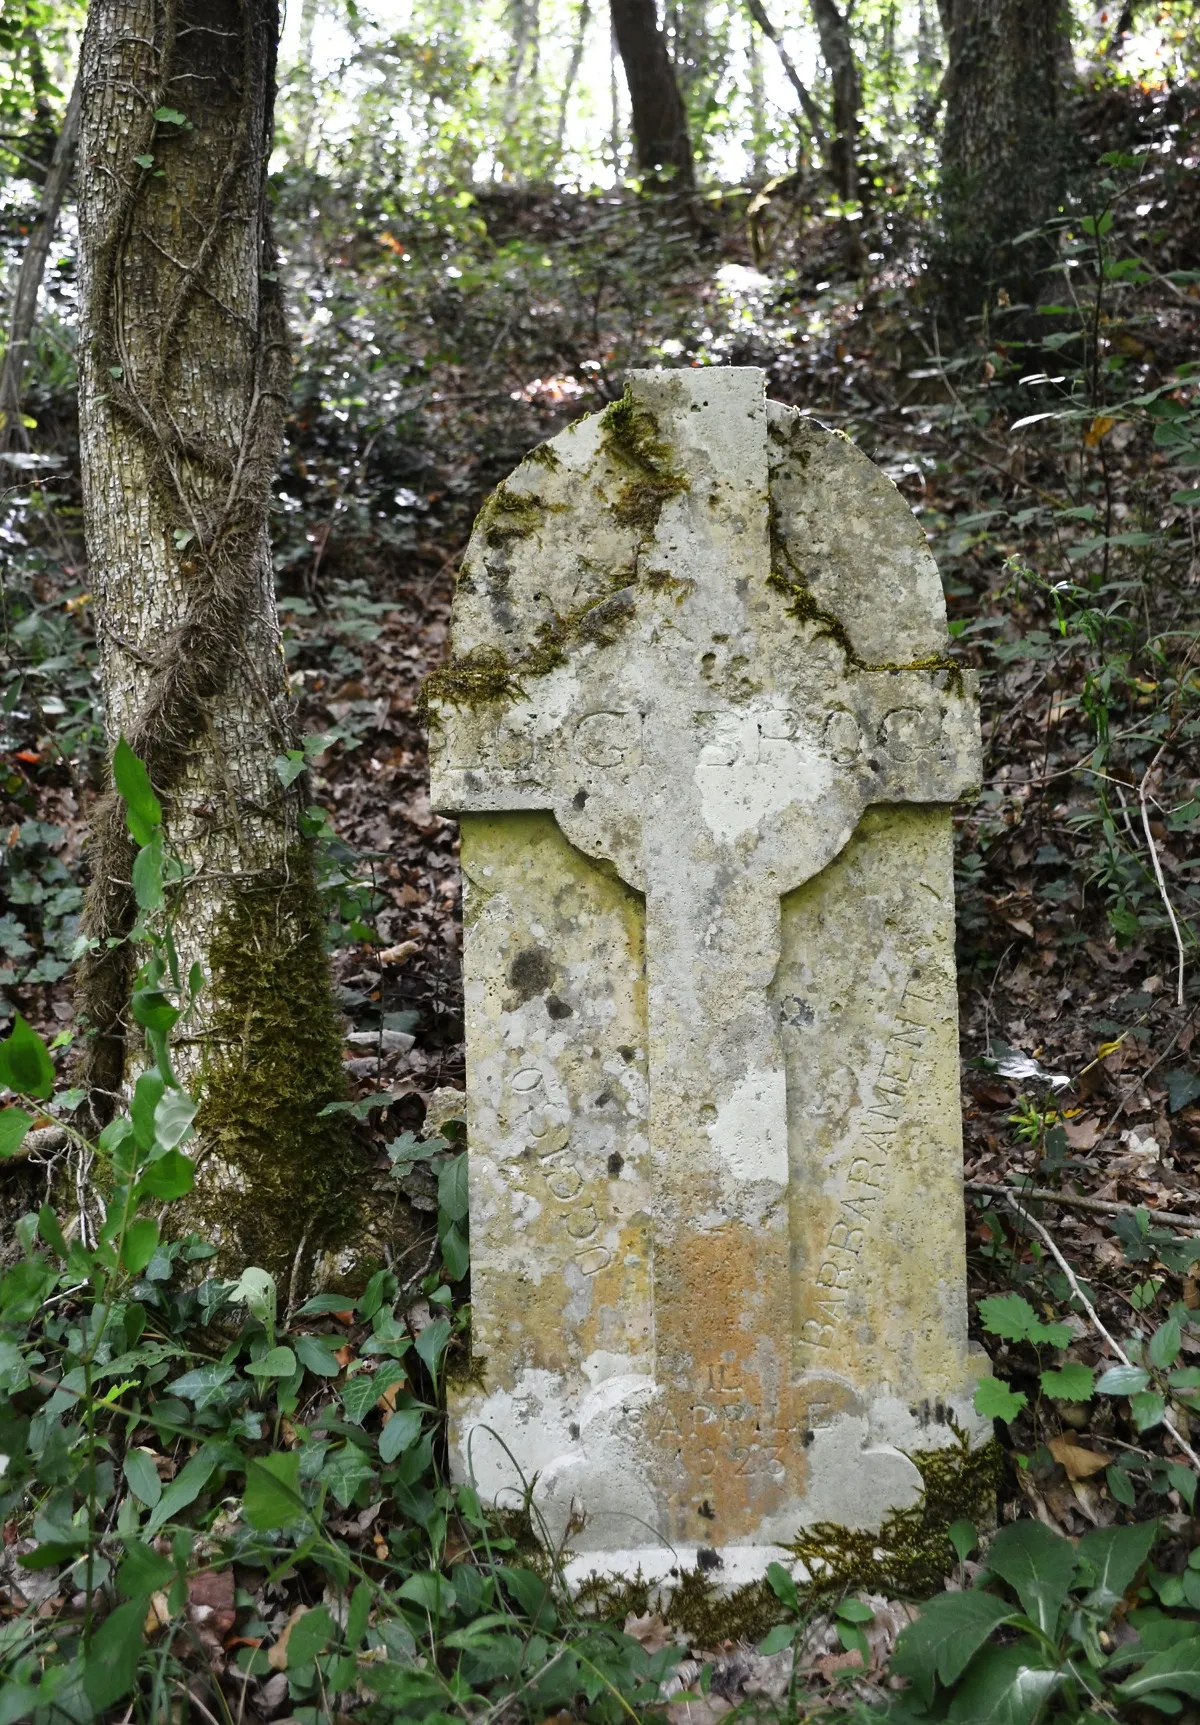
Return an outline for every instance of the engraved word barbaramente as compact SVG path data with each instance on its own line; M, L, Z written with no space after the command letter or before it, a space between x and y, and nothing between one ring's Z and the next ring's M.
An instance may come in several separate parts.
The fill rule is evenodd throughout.
M921 1493L911 1453L955 1441L947 1416L981 1440L966 1322L950 804L970 794L981 769L975 688L947 658L943 591L921 529L892 483L842 436L766 398L758 369L635 372L623 399L538 448L488 501L473 534L455 597L452 660L429 686L433 805L462 821L474 1380L451 1397L453 1465L491 1500L517 1505L529 1480L548 1536L571 1552L570 1571L660 1575L698 1555L729 1584L754 1577L811 1521L874 1528Z

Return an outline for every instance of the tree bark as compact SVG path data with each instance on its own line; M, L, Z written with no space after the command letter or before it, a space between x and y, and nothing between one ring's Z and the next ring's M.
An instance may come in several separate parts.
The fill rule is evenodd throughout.
M859 120L862 103L861 80L853 49L847 17L840 12L834 0L810 0L819 39L821 55L830 74L832 95L832 142L829 149L829 161L836 192L846 202L859 200L858 147Z
M21 406L23 377L35 322L39 294L74 157L81 102L81 83L77 76L60 129L42 191L39 208L26 243L14 295L8 340L0 380L0 449L28 448Z
M659 27L655 0L610 0L614 32L629 89L637 165L646 189L691 194L695 188L694 160L685 110L665 40Z
M1061 196L1063 151L1060 117L1064 63L1069 63L1070 45L1066 11L1057 0L938 0L950 60L944 82L946 110L941 156L941 240L936 261L943 302L956 318L977 314L993 290L1004 287L1013 301L1030 299L1054 253L1047 238L1012 246L1018 236L1039 228L1054 214Z
M775 47L785 74L791 84L809 127L815 148L823 155L827 152L827 140L820 110L797 71L780 33L770 18L760 0L747 0L747 7L753 21Z
M290 741L290 708L273 588L267 516L290 391L290 355L265 201L278 29L278 0L92 0L83 44L80 173L81 295L81 446L85 517L108 729L144 760L164 808L165 849L179 871L165 902L184 976L198 962L207 980L196 1011L176 1027L173 1055L178 1072L199 1091L196 1188L175 1219L219 1243L224 1263L256 1262L280 1274L351 1228L354 1178L340 1114L322 1120L319 1110L341 1092L341 1050L309 849L300 834L300 786L284 789L272 763ZM87 1035L82 1074L101 1112L126 1085L137 1057L129 1034L135 907L123 806L110 790L95 812L85 930L94 944L81 966L78 998Z

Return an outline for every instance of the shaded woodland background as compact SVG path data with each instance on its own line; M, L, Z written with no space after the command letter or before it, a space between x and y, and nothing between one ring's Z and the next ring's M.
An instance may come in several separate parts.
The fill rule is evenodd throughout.
M1199 1431L1188 1377L1200 1347L1185 1314L1200 1309L1200 1068L1197 1057L1200 782L1200 404L1195 385L1200 300L1200 10L1187 2L1055 9L1018 0L667 6L639 132L606 7L519 0L481 10L430 0L401 12L307 0L285 35L269 190L295 358L285 455L274 491L271 538L298 737L280 772L304 768L351 1095L365 1099L352 1128L377 1182L370 1246L408 1312L427 1298L438 1243L439 1161L413 1154L433 1091L463 1084L456 833L429 809L419 686L443 660L456 566L479 504L534 443L619 396L626 366L762 365L770 393L846 433L894 478L927 532L944 580L955 653L983 673L985 784L979 803L956 816L969 1241L975 1294L1020 1293L1045 1320L1065 1314L1066 1341L975 1320L1013 1401L997 1407L1003 1519L1030 1516L1071 1536L1124 1519L1165 1518L1153 1596L1165 1609L1200 1607L1189 1571L1196 1478L1175 1438ZM18 1012L64 1049L76 1033L71 970L89 864L87 834L107 763L79 488L76 404L77 232L69 180L0 461L0 835L0 1018ZM7 0L0 14L0 231L10 312L72 89L81 9ZM1133 1397L1091 1393L1111 1357L1029 1214L1049 1232L1110 1332L1138 1344L1179 1323L1176 1351ZM55 1187L61 1157L53 1144L0 1172L0 1206L13 1223ZM370 1553L396 1508L353 1529L374 1499L370 1482L344 1506L342 1538ZM246 1717L324 1706L259 1674ZM645 9L614 0L611 23L628 54ZM1053 1393L1044 1372L1092 1368L1087 1394ZM282 1590L254 1610L277 1633L291 1599ZM1137 1394L1170 1397L1172 1433ZM1014 1212L1003 1194L1022 1185L1043 1195ZM810 1664L814 1694L837 1674Z

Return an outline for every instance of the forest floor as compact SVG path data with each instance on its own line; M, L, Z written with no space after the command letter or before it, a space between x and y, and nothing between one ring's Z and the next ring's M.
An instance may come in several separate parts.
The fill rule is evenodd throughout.
M419 687L445 656L455 573L476 507L530 446L616 395L627 363L740 363L766 366L771 394L846 432L895 480L925 528L942 572L956 651L982 672L985 773L982 799L956 815L968 1241L974 1294L1020 1288L1041 1314L1067 1312L1072 1334L1059 1362L1105 1367L1113 1355L1047 1246L1003 1195L1022 1183L1059 1198L1024 1200L1116 1337L1147 1335L1177 1301L1200 1308L1189 1239L1200 1241L1200 1077L1197 1065L1200 766L1196 679L1200 570L1192 502L1198 421L1189 376L1200 320L1200 173L1187 141L1192 112L1147 103L1088 121L1150 144L1116 201L1109 258L1140 260L1120 278L1105 277L1101 318L1111 367L1099 379L1085 358L1098 274L1084 234L1060 313L969 333L944 353L899 219L866 284L844 279L837 224L794 220L782 199L749 224L731 199L707 252L650 239L628 201L514 194L482 205L490 272L471 303L443 276L396 289L397 238L344 240L307 260L306 317L352 264L358 305L379 304L374 340L404 342L419 379L398 416L364 432L328 407L330 374L362 365L364 311L302 347L299 406L280 489L279 588L301 732L310 738L312 796L338 836L328 851L336 985L347 1017L346 1067L357 1093L395 1098L357 1125L387 1167L384 1140L421 1123L432 1092L463 1085L457 832L430 809ZM10 704L0 814L8 837L0 987L46 1032L71 1030L69 950L99 753L90 710L90 611L72 480L52 480L39 507L20 481L2 502L26 620L7 632L9 662L25 679ZM1142 1430L1122 1399L1053 1397L1038 1390L1042 1358L1023 1341L979 1330L998 1372L1027 1403L997 1429L1008 1453L1001 1512L1032 1514L1067 1533L1152 1510L1182 1530L1192 1503L1173 1466L1182 1452L1160 1424ZM428 1195L414 1172L396 1250L430 1227ZM1200 1364L1200 1340L1184 1335L1183 1364Z

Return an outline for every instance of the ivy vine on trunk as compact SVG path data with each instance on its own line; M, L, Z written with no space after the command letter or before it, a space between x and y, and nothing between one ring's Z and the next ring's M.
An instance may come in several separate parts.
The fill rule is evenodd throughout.
M176 868L166 899L184 971L197 961L209 980L173 1052L179 1070L200 1094L199 1180L180 1222L216 1238L228 1260L249 1258L279 1272L351 1229L352 1149L341 1117L320 1112L341 1091L341 1051L309 850L300 830L300 785L284 788L272 764L290 740L290 704L273 589L267 516L290 393L291 361L265 196L279 21L277 0L93 0L83 46L80 168L81 302L81 448L87 535L108 729L143 759L163 806L166 849ZM95 809L79 1003L86 1032L81 1075L101 1119L129 1078L126 1036L133 965L128 938L137 916L122 807L111 790Z

